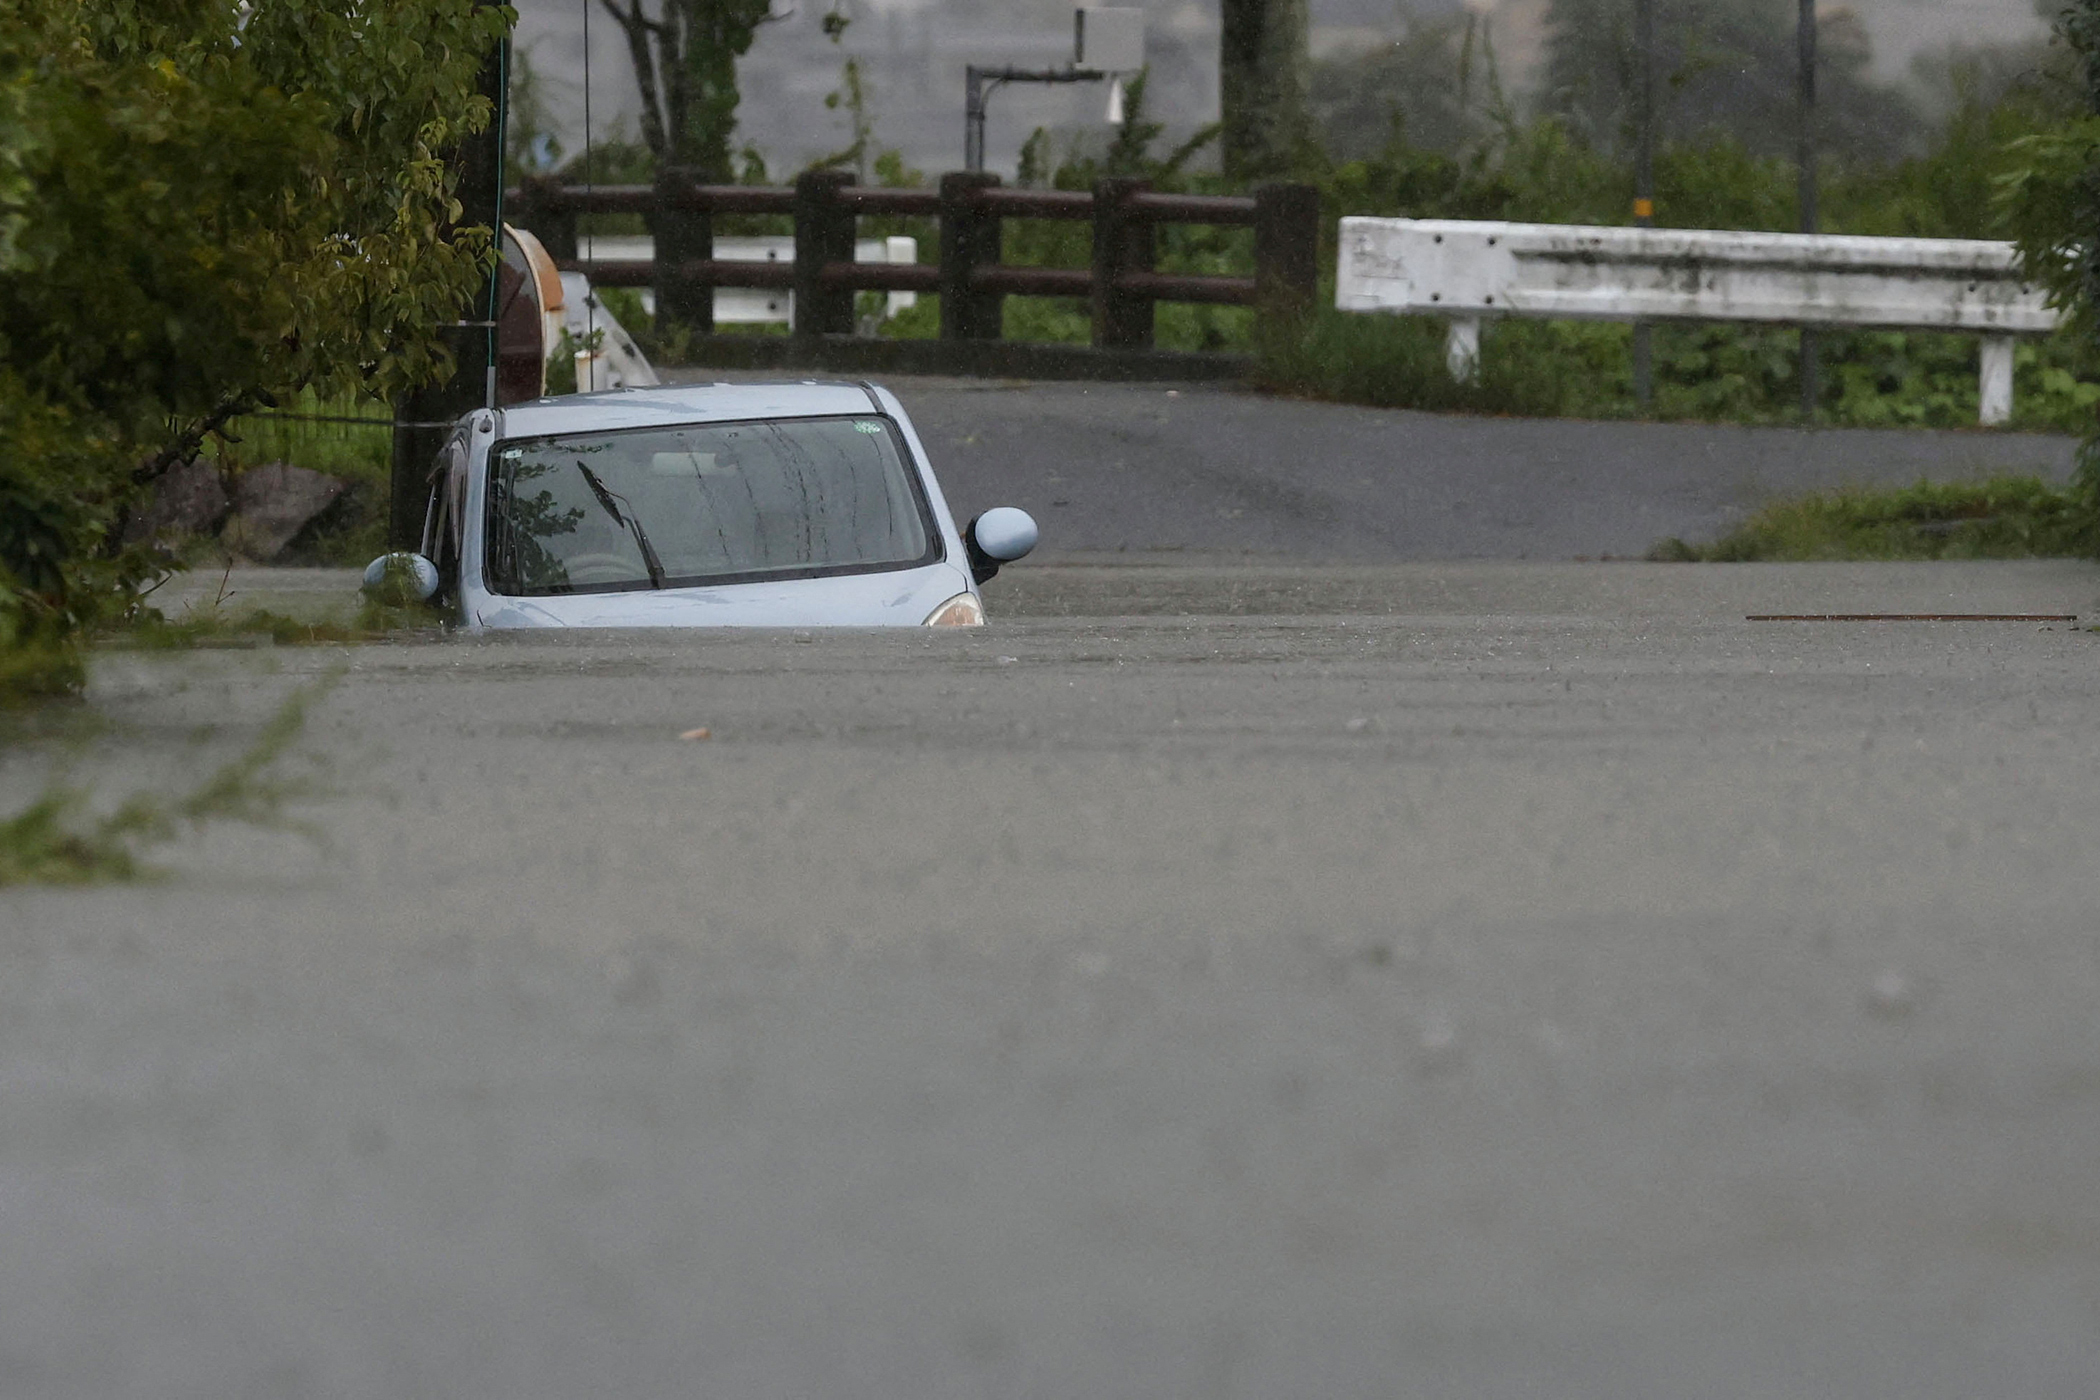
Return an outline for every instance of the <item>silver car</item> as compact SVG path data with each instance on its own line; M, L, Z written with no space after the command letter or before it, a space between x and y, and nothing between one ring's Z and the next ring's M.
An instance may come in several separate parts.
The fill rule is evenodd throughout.
M1035 521L1011 506L988 510L958 530L907 415L893 395L875 385L809 382L659 387L546 399L466 415L437 460L420 552L376 559L365 576L368 588L398 588L441 603L466 630L560 627L861 626L975 625L985 618L977 586L1037 542Z

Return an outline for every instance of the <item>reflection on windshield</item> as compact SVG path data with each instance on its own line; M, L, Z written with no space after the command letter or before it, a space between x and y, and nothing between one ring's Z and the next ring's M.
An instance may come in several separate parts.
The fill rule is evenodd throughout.
M492 590L512 595L614 590L870 571L926 563L938 557L938 541L891 424L878 417L689 426L502 443L491 458L487 571Z

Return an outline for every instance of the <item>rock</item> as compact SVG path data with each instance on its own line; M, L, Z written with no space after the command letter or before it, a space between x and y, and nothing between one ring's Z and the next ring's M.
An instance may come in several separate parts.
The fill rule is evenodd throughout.
M221 533L221 541L238 553L256 561L270 560L282 551L306 524L316 517L346 489L346 483L331 476L282 463L270 463L247 471L236 480L234 498L235 513Z
M125 530L125 541L135 543L148 539L207 534L215 530L232 504L213 463L200 459L172 469L157 481L151 503L130 521Z

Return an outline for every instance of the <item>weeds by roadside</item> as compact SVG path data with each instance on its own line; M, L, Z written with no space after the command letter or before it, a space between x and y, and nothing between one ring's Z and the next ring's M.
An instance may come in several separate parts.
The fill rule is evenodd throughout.
M1660 542L1647 556L1653 561L1690 562L1984 559L2090 556L2097 551L2089 509L2073 488L2057 487L2034 477L1999 476L1978 483L1922 483L1906 488L1847 488L1768 505L1734 530L1709 544L1695 545L1673 538Z
M303 730L310 706L336 682L334 676L296 690L272 716L254 742L187 793L170 799L151 793L136 793L101 817L84 817L91 795L84 789L56 778L21 812L0 821L0 887L25 884L84 885L153 878L160 873L140 859L139 847L170 840L185 827L196 829L216 820L289 827L317 840L312 829L282 819L283 802L306 790L304 783L272 775L271 769Z
M104 647L158 650L269 645L339 645L374 642L396 638L403 632L433 632L442 622L438 612L422 605L392 606L367 598L351 619L302 619L263 609L196 615L170 621L155 614L98 634L95 642Z
M1762 423L1798 423L1796 333L1789 328L1711 324L1654 326L1654 397L1645 414L1633 398L1631 326L1619 323L1506 319L1486 325L1476 381L1455 382L1446 366L1445 322L1438 318L1347 313L1322 305L1295 335L1264 341L1256 378L1262 387L1294 396L1391 408L1604 419ZM1974 336L1846 330L1825 335L1826 383L1818 417L1826 426L1974 428L1977 420L1977 348ZM2083 432L2091 422L2100 393L2077 341L2061 333L2015 350L2014 431Z
M77 634L54 639L38 637L0 647L0 712L20 711L78 695L85 680L85 657L94 650L167 650L361 644L439 634L445 622L441 612L423 603L365 596L350 616L298 617L264 608L230 606L233 596L222 583L217 594L199 604L186 604L171 617L140 599L121 612L109 607Z
M60 698L77 693L84 680L84 671L79 649L68 641L35 638L15 645L0 645L0 711Z

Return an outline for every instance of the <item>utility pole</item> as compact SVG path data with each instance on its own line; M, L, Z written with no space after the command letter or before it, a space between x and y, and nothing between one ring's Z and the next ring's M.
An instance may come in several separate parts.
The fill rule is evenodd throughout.
M443 325L441 335L454 357L455 369L448 380L423 386L402 397L395 405L391 473L389 539L393 549L419 548L432 463L449 436L449 423L476 407L494 407L498 270L501 266L504 142L510 43L508 34L486 55L478 90L492 101L493 115L482 132L464 138L455 152L461 227L486 226L492 230L494 246L486 278L472 301L458 310L458 319Z
M1799 0L1797 31L1799 77L1798 187L1799 231L1804 234L1817 233L1816 124L1816 96L1817 20L1814 0ZM1819 353L1818 334L1814 327L1801 328L1799 353L1801 412L1804 422L1814 424L1819 397Z
M1654 94L1654 0L1636 0L1636 40L1640 64L1637 88L1638 119L1635 172L1634 225L1640 228L1652 227L1654 212L1654 145L1656 120ZM1636 320L1633 331L1633 376L1636 401L1643 414L1649 409L1652 395L1652 338L1650 322Z

